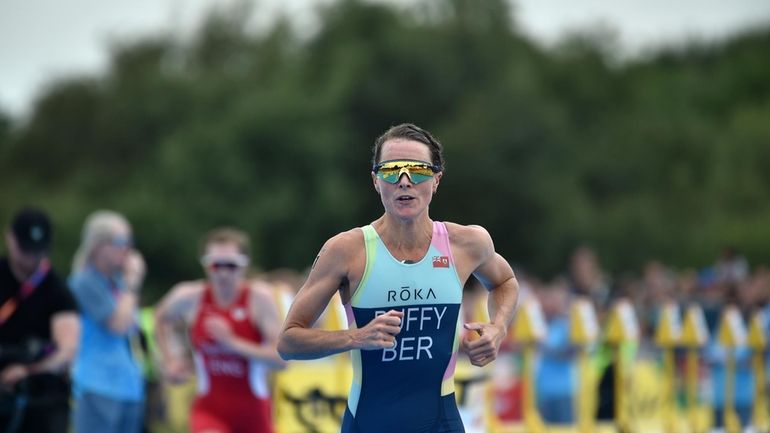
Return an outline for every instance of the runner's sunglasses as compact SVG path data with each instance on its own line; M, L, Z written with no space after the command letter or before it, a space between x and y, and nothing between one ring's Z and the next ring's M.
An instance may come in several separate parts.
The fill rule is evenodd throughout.
M203 266L212 270L218 270L225 269L230 271L234 271L241 268L245 268L249 263L249 259L246 255L240 255L225 257L219 257L211 255L208 255L201 257L201 263Z
M406 174L412 183L418 184L432 178L437 173L441 171L440 167L426 162L415 160L392 160L382 162L373 166L373 171L378 178L392 184L397 184L402 174Z

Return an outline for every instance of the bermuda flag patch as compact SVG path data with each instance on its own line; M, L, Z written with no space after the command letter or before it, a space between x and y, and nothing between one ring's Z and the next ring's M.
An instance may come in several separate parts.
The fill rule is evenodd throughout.
M449 260L448 256L434 256L433 259L433 267L436 268L449 268Z

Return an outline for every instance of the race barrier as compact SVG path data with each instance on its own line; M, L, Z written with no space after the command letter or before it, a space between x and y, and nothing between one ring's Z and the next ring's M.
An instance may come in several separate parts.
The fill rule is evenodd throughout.
M740 420L735 408L734 402L736 398L735 373L736 371L735 349L746 345L746 338L747 340L745 325L738 309L734 306L728 306L723 313L720 324L718 338L721 345L727 348L726 355L726 373L724 415L725 430L729 433L740 433L742 429Z
M697 305L690 305L686 312L680 341L680 345L686 350L686 390L687 416L689 431L693 433L704 433L708 430L708 426L703 415L709 409L698 399L698 388L700 373L700 352L705 346L709 338L709 334L702 309Z
M473 367L463 355L458 358L456 373L456 399L468 433L705 433L713 431L715 409L710 400L715 386L703 351L710 344L717 343L725 348L724 433L770 432L766 386L767 318L757 311L746 324L740 312L733 306L725 306L713 336L709 334L702 309L697 305L681 306L671 303L660 306L657 325L650 341L643 341L632 304L625 300L618 300L607 313L601 325L591 303L583 299L573 299L569 313L569 337L573 346L577 382L574 397L575 425L548 425L538 412L535 380L540 344L548 331L548 324L536 299L530 298L521 304L509 332L510 339L495 362L484 368ZM348 354L340 354L323 360L294 362L273 377L274 416L277 433L315 433L338 432L346 405L352 370ZM736 388L736 360L733 354L739 348L751 350L750 367L754 378L753 389ZM596 414L601 398L599 386L604 379L611 382L612 417L598 421ZM734 406L735 396L747 392L754 396L750 426L743 424ZM317 324L325 329L345 329L344 310L332 305ZM185 403L169 404L171 426L184 426ZM167 389L167 400L190 399L190 387ZM470 307L477 319L485 320L486 298ZM157 431L184 431L177 427ZM646 344L645 354L639 349Z
M767 334L768 326L767 318L763 312L761 311L755 313L751 320L748 338L748 344L752 351L752 366L754 374L755 390L755 402L753 414L753 423L756 430L762 432L770 432L770 416L768 413L768 404L766 384L766 357L768 346Z
M570 340L578 349L577 356L578 366L578 388L593 389L596 379L590 361L590 351L597 343L599 336L599 326L595 311L589 300L582 298L573 301L570 312ZM595 394L591 393L587 395L576 392L575 405L577 409L577 430L581 433L594 433L596 429L595 411L596 403Z

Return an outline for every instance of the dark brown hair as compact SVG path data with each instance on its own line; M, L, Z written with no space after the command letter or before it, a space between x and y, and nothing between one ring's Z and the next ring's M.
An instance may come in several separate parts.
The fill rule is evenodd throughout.
M379 164L383 145L386 141L397 139L403 139L416 141L427 145L431 153L431 162L442 171L444 170L443 145L429 132L413 124L405 123L390 128L376 140L373 149L373 153L372 166Z

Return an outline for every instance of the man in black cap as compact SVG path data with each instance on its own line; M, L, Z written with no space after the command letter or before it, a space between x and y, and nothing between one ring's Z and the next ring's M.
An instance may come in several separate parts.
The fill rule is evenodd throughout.
M63 433L67 431L69 412L69 386L67 370L76 352L80 330L76 304L66 285L51 268L48 252L52 239L51 224L46 214L39 209L25 208L16 213L5 235L7 258L0 258L0 432Z

